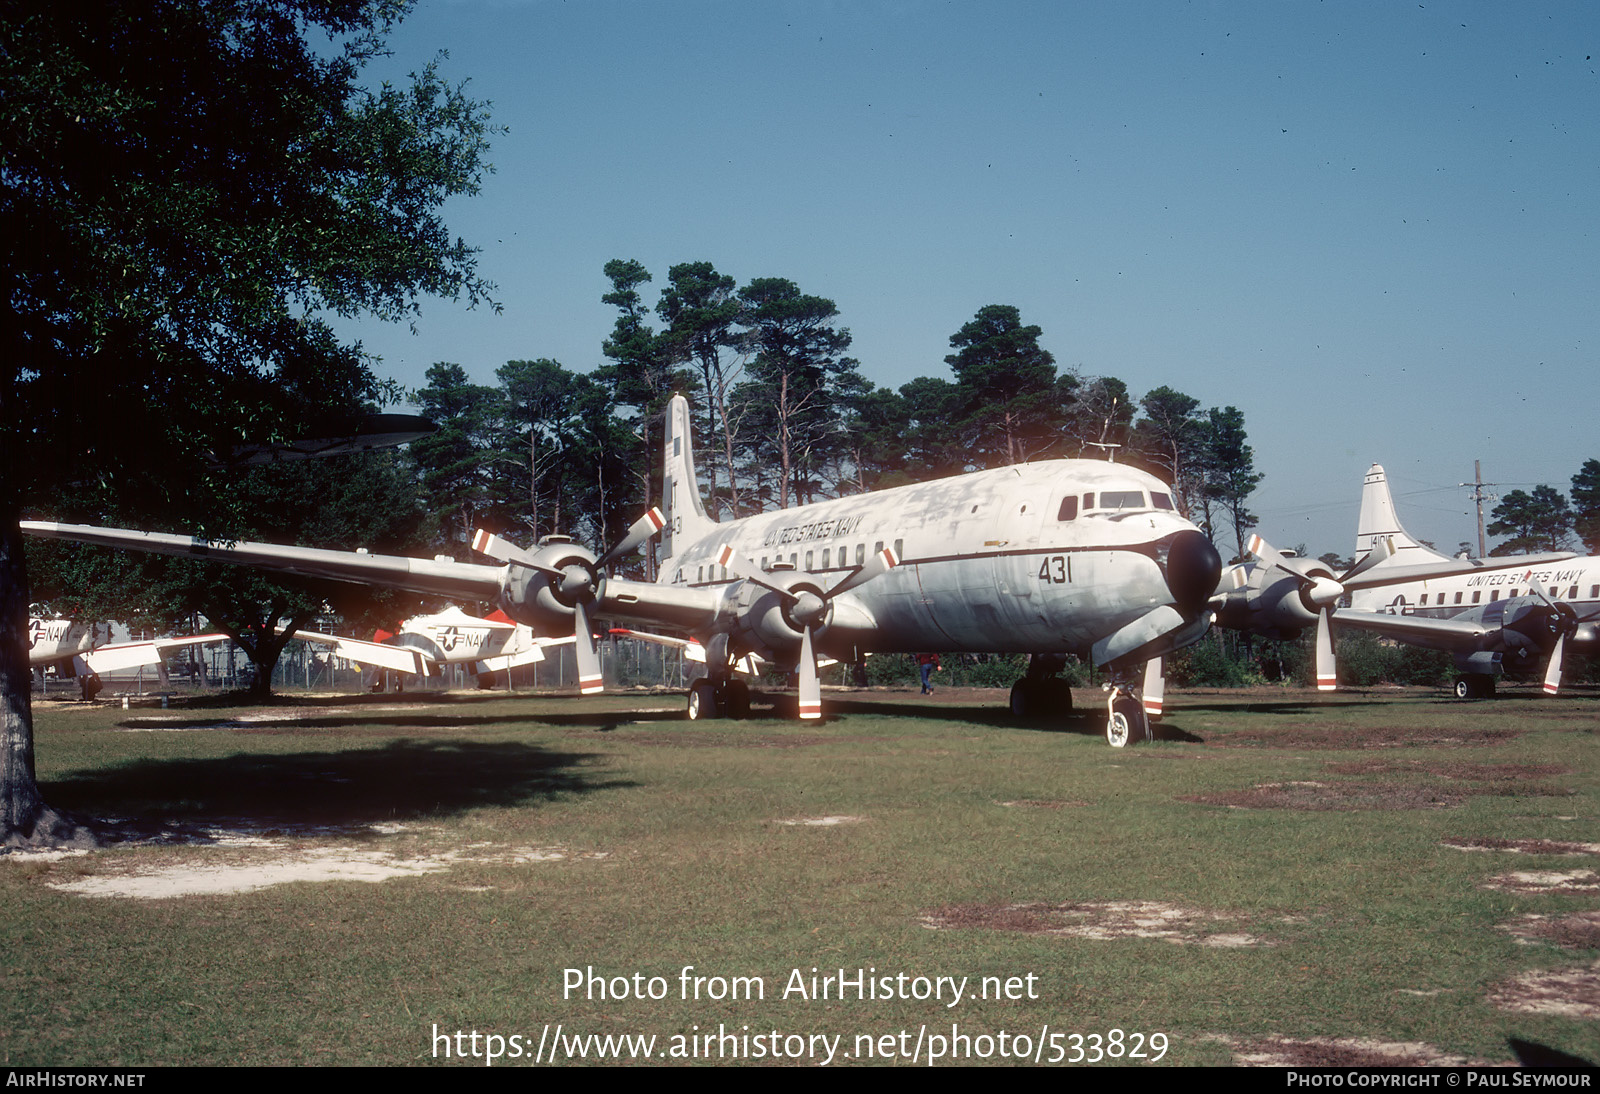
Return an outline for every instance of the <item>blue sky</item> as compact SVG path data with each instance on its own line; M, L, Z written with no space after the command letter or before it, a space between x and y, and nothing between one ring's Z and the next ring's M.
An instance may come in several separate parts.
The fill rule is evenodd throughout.
M1255 501L1262 534L1280 546L1351 552L1361 477L1372 461L1387 466L1406 526L1447 549L1475 534L1464 482L1476 457L1501 493L1545 481L1565 491L1584 459L1600 458L1596 408L1600 338L1600 7L1590 3L1150 3L419 0L374 76L409 72L445 50L444 73L490 103L499 134L482 194L447 208L451 229L481 249L480 271L497 284L502 314L429 299L414 326L349 322L339 328L382 359L379 372L416 387L432 362L457 361L482 383L507 359L551 357L578 371L595 367L615 312L601 303L608 259L637 258L663 283L669 265L705 259L740 282L776 275L836 301L867 379L894 388L919 375L947 376L948 337L985 304L1015 304L1063 368L1122 378L1136 396L1162 384L1243 411L1263 481Z

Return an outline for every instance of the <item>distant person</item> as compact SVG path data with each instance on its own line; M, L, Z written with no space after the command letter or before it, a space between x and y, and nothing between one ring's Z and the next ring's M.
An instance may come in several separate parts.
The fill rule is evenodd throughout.
M934 691L931 681L931 674L935 671L942 671L939 656L935 653L921 653L916 656L920 673L922 694L931 695Z

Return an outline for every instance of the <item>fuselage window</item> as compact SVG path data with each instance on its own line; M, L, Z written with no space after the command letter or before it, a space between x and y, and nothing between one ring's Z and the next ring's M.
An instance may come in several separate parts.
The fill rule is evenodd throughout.
M1508 594L1509 598L1514 599L1519 595L1519 591L1515 588L1510 589Z
M1095 505L1095 494L1091 492L1083 494L1083 510L1086 511L1093 509Z
M814 564L814 551L807 550L805 557L805 569L809 572L813 570Z
M763 556L760 563L760 568L764 571L768 570L769 566L769 556Z
M896 558L902 561L904 560L903 539L896 539L894 542L894 551Z
M1490 599L1491 603L1499 600L1499 590L1490 590Z
M1591 599L1600 599L1600 585L1593 585L1590 590L1589 597Z
M881 553L884 546L883 541L876 541L873 550L874 555Z
M1420 606L1426 606L1428 603L1429 594L1423 593L1420 598L1419 603Z
M1480 602L1481 595L1481 591L1474 591L1472 595L1472 600L1471 602L1475 604Z
M1568 599L1577 599L1578 595L1578 585L1574 585L1569 588L1568 595Z
M1459 604L1462 602L1463 594L1460 592L1456 592L1454 595L1454 604Z
M1068 496L1063 499L1058 512L1058 521L1071 521L1077 517L1078 501L1077 496Z
M865 547L863 543L856 546L856 566L864 565L865 559Z
M825 571L831 567L830 559L831 555L831 548L824 548L822 552L822 567Z
M1168 494L1159 492L1153 492L1150 494L1152 506L1159 509L1172 510L1175 508L1171 498Z

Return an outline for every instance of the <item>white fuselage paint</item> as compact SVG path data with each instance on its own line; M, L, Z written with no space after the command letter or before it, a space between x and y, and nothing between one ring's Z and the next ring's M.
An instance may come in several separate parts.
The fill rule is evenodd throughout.
M1196 528L1171 509L1151 506L1152 493L1170 499L1172 490L1155 478L1133 468L1098 461L1056 460L974 473L777 511L712 526L665 561L658 583L711 589L738 583L714 564L714 554L724 544L765 570L783 562L831 587L879 549L896 547L901 565L836 599L830 623L816 634L821 650L848 659L858 650L1076 653L1085 656L1093 643L1173 598L1149 545L1167 536ZM1138 490L1146 504L1114 511L1083 508L1084 494ZM1076 497L1079 510L1073 519L1059 519L1064 497ZM745 585L740 598L754 600L763 592Z
M1532 595L1532 583L1536 579L1553 602L1571 604L1580 623L1600 619L1600 559L1592 556L1526 568L1467 574L1358 591L1352 595L1350 610L1410 614L1434 618L1448 618L1496 601Z

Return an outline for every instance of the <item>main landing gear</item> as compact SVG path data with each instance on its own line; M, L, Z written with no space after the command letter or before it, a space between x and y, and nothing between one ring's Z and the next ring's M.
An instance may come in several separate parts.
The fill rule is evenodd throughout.
M1072 710L1072 695L1068 682L1056 675L1065 665L1065 655L1035 655L1031 657L1027 674L1015 682L1010 694L1010 708L1014 717L1021 718L1067 716Z
M1496 691L1496 683L1494 675L1483 673L1468 673L1458 677L1454 685L1454 694L1460 700L1494 698Z
M690 721L719 717L742 719L749 717L750 698L748 685L743 680L727 679L716 681L709 677L704 677L693 682L689 690L687 701L687 717Z

